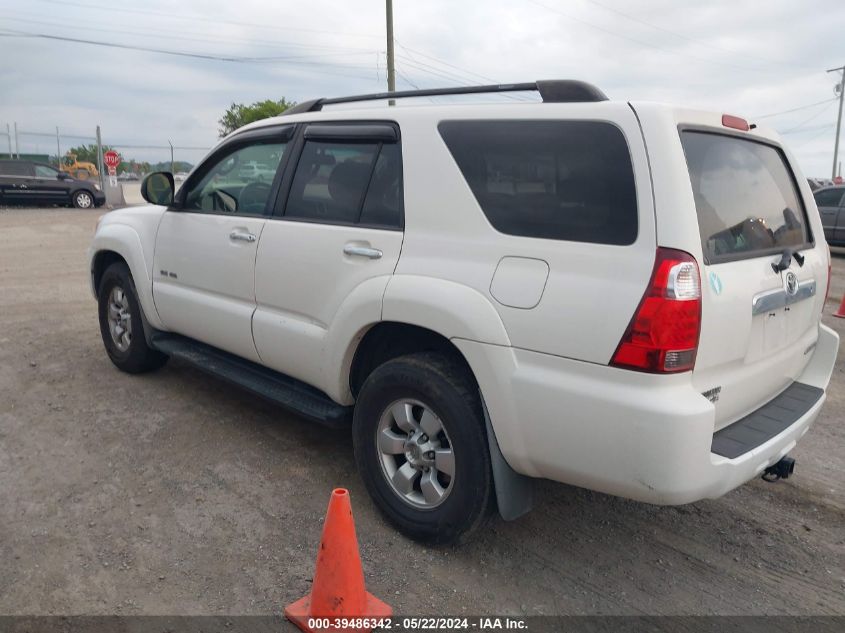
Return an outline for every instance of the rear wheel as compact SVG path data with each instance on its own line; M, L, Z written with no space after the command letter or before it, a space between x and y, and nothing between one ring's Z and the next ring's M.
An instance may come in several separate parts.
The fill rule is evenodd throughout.
M77 208L86 209L94 208L94 197L88 190L77 190L72 196L73 205Z
M101 335L109 358L121 370L130 373L141 373L157 369L164 365L168 360L167 356L149 347L144 336L140 308L131 274L126 264L118 261L106 269L101 280L98 293L98 310Z
M491 465L482 410L477 387L466 369L456 362L437 353L418 353L391 360L377 368L364 382L355 407L353 429L356 461L369 492L382 512L403 533L414 539L430 542L453 542L466 537L481 526L492 510L494 501Z

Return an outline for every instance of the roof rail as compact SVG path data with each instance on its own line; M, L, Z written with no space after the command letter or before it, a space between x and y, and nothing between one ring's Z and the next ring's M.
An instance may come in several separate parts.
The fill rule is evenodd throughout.
M284 112L285 115L319 111L326 105L367 101L418 97L526 91L538 91L544 103L596 102L608 100L607 96L598 88L586 82L575 80L541 80L534 82L426 89L376 93L342 97L314 99L300 103Z

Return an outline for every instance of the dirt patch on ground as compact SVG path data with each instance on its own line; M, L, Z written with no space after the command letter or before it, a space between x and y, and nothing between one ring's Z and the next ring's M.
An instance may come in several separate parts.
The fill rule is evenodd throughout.
M103 351L86 270L86 250L101 211L0 209L0 614L275 614L308 591L328 493L337 485L350 488L369 589L403 614L845 614L845 376L840 355L826 407L817 423L792 454L798 459L796 477L774 485L755 480L720 499L676 508L653 507L548 482L538 482L535 511L512 524L496 520L471 543L460 548L425 548L400 536L378 516L355 471L349 433L325 431L176 362L154 374L132 377L115 370ZM845 288L845 257L838 256L827 314L833 312ZM825 321L845 335L845 321L825 316Z

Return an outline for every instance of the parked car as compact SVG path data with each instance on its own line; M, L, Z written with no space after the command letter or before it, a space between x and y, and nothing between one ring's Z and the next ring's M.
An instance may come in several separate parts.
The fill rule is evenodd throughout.
M139 181L140 179L139 175L133 172L126 171L122 173L116 178L120 181Z
M276 169L266 164L255 161L247 161L238 168L238 175L240 179L248 181L265 182L263 181L271 182L276 174Z
M317 423L351 427L356 463L375 503L398 529L418 540L452 541L475 530L494 507L508 520L531 508L531 478L545 478L650 503L682 504L719 496L757 476L788 477L794 464L787 455L821 411L840 340L821 320L831 258L808 184L776 133L732 116L655 104L608 100L599 89L580 82L554 81L484 88L489 91L537 89L543 103L459 104L332 110L335 103L384 99L384 94L305 102L278 117L248 125L220 141L175 194L172 175L161 172L146 177L141 192L150 205L104 215L90 248L90 271L105 351L119 369L132 373L152 371L174 356L274 401ZM229 178L251 160L276 169L273 183Z
M71 205L84 209L98 207L105 203L105 196L98 183L87 180L77 180L47 164L21 160L0 160L0 204L53 205Z
M845 185L834 185L816 190L813 195L821 217L825 238L830 245L845 246Z

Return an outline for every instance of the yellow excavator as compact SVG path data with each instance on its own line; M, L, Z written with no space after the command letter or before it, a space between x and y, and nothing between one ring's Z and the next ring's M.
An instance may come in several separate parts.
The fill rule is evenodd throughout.
M62 158L62 163L60 167L61 171L68 173L73 177L81 180L85 180L99 176L98 170L94 163L77 160L77 155L69 152Z

